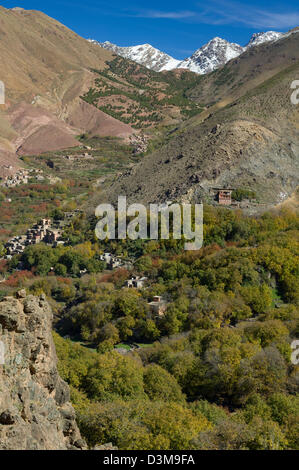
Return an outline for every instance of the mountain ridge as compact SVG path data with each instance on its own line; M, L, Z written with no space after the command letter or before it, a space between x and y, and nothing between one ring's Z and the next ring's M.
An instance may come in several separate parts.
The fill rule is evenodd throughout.
M110 135L129 139L136 132L143 133L145 129L150 139L147 153L141 163L120 178L121 191L127 191L149 200L165 198L189 198L189 190L199 192L198 184L205 189L211 184L238 184L238 170L242 177L241 185L251 186L256 184L257 194L261 189L261 199L267 202L280 202L279 194L290 195L297 181L294 171L298 155L296 116L297 109L290 103L290 79L296 79L298 57L298 29L292 30L276 41L277 33L266 34L269 40L247 50L210 73L200 76L185 69L171 71L155 72L131 60L116 56L112 52L92 44L45 15L33 12L0 10L2 28L6 33L0 42L0 50L4 52L8 97L7 108L0 113L1 138L0 143L1 166L6 167L12 162L17 163L13 156L14 149L23 155L38 155L48 148L52 151L78 145L78 135L85 131L89 137ZM25 77L12 75L11 70L22 60L27 67ZM225 40L218 38L211 41L212 46L224 46L225 61L228 59ZM284 89L271 82L284 73ZM252 38L252 42L259 42L265 38L260 34ZM43 80L45 71L50 75L50 81ZM265 180L260 168L270 177ZM29 67L35 61L37 69L31 67L29 76ZM45 51L43 64L38 60ZM263 96L260 92L265 85L267 89ZM274 107L276 99L280 100L280 106ZM41 32L47 29L46 41ZM13 45L9 51L8 43Z
M264 210L282 202L292 195L299 183L299 136L298 132L299 108L291 103L291 90L290 85L299 75L298 35L290 35L282 41L262 45L247 52L235 60L231 61L222 68L204 77L197 86L190 91L194 99L206 105L206 110L178 126L171 135L171 139L161 144L160 148L147 156L134 168L119 176L106 191L109 196L126 193L129 200L147 203L165 202L169 200L186 202L211 201L211 190L216 187L252 188L256 193L260 202L253 211ZM261 64L267 64L263 71Z
M123 47L115 45L108 41L101 43L90 39L89 42L96 44L119 55L123 57L134 61L142 65L146 65L149 69L156 71L170 70L178 65L180 61L161 51L148 44L139 45L130 47Z
M199 74L207 74L226 64L230 60L237 57L250 48L258 46L265 43L279 40L288 34L274 31L261 32L254 33L247 44L244 47L236 43L232 43L222 38L215 37L195 51L192 55L183 60L179 60L148 44L132 46L119 46L108 41L100 42L89 38L88 41L123 57L134 61L152 70L160 72L167 70L171 70L183 68Z

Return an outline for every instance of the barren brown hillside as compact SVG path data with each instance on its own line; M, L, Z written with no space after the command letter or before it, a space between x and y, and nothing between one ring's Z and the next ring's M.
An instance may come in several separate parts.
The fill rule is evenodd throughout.
M55 95L59 96L60 88L65 86L65 82L76 71L82 72L91 67L101 68L105 66L105 61L111 59L112 54L108 51L91 44L55 20L38 11L10 10L0 7L0 54L2 63L1 70L1 79L5 84L8 98L14 100L24 99L31 100L38 94L45 94L50 99L55 99ZM68 90L63 90L65 94Z
M0 134L1 140L0 153L1 157L0 176L6 173L6 167L11 165L12 156L17 150L19 154L31 154L71 147L79 144L74 137L82 132L126 138L133 133L131 127L82 102L80 96L88 91L95 78L95 74L92 69L102 70L105 66L106 61L112 59L112 53L88 42L55 20L40 12L17 9L8 10L0 6L0 53L2 64L0 78L5 84L6 92L6 106L0 106ZM15 156L14 164L18 161Z

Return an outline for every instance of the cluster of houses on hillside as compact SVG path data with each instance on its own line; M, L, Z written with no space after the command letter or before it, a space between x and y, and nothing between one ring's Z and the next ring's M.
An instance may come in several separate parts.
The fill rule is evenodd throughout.
M44 180L44 176L42 175L43 171L44 170L36 169L20 169L12 175L6 176L0 184L0 186L8 188L14 187L18 186L22 184L28 184L28 182L30 178L34 178L38 181L42 181Z
M26 247L31 245L35 245L41 242L48 244L54 247L67 243L62 239L63 230L71 221L74 217L82 212L81 210L77 209L73 211L64 213L64 218L65 219L53 222L50 218L41 219L39 223L28 229L25 235L16 236L9 240L4 246L6 250L6 254L5 259L11 259L15 255L23 253Z
M106 252L100 256L101 261L104 261L107 265L108 269L114 269L122 267L125 268L131 268L133 264L129 261L125 261L122 259L110 253Z
M27 246L38 244L42 241L46 243L50 244L54 247L65 243L62 239L62 229L53 228L51 219L45 218L31 228L27 230L26 234L22 236L17 236L11 239L5 244L6 254L5 259L11 259L15 255L23 253L23 252Z

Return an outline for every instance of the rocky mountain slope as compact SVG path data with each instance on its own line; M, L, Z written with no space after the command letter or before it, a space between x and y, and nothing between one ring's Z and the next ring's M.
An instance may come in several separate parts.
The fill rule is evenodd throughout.
M282 38L284 35L284 33L277 32L273 31L267 31L269 32L254 33L249 42L246 47L246 48L250 47L257 46L264 43L269 42L275 41Z
M256 191L260 202L266 204L275 204L281 202L292 194L299 182L299 108L291 103L291 82L297 79L299 72L299 34L292 34L281 41L266 44L250 50L218 71L208 75L190 92L195 100L207 104L207 109L199 115L192 118L181 125L172 133L169 142L157 151L145 157L139 165L119 177L108 190L109 197L125 194L132 200L151 202L173 200L195 201L208 200L211 188L225 186L240 188L250 188Z
M255 33L245 47L235 43L231 43L219 37L214 38L197 50L189 57L182 61L175 59L167 54L153 47L149 44L127 47L120 47L107 41L102 43L94 40L89 41L113 52L121 56L132 60L150 69L160 72L166 70L170 70L183 68L202 75L209 73L224 65L232 59L237 57L250 48L260 45L264 43L271 42L281 39L286 34L269 30L268 32Z
M178 66L178 68L186 68L192 71L203 75L209 73L227 63L227 62L243 53L246 50L238 44L230 43L223 39L217 37L199 49L190 57L181 62Z
M105 114L90 105L85 107L84 119L80 120L80 127L72 124L76 119L81 105L80 96L90 88L96 76L92 69L105 69L107 60L113 59L112 53L88 42L55 20L40 12L20 9L9 10L0 6L0 54L2 63L1 76L6 88L6 105L0 105L0 176L8 172L7 167L12 166L12 172L16 167L16 151L21 148L26 152L38 153L49 150L66 148L79 145L75 137L83 132L89 132L91 123L94 134L128 138L133 132L131 127Z
M51 450L80 449L85 448L85 444L81 437L75 421L75 413L70 403L69 387L60 377L57 371L57 360L51 332L52 320L52 312L43 294L39 297L27 296L25 291L19 291L18 298L6 297L0 303L0 339L1 353L0 376L0 450Z
M225 66L201 78L200 83L191 89L187 93L191 99L209 107L217 102L217 106L222 106L222 100L225 103L243 95L247 92L279 72L296 63L299 59L298 43L299 39L299 30L295 30L294 32L283 37L279 41L271 42L267 42L256 47L252 47L236 58Z

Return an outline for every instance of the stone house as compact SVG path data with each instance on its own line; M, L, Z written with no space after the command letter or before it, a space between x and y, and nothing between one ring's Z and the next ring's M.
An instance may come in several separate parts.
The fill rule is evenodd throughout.
M139 289L143 288L145 283L148 279L147 277L143 277L135 276L130 279L126 281L126 287L131 288L135 288Z
M123 261L119 258L110 253L107 252L101 255L100 256L100 260L105 262L108 266L109 269L114 269L120 267L124 265Z
M152 301L148 303L150 310L150 312L154 315L161 317L164 315L167 308L167 302L160 296L154 296Z
M49 229L46 230L46 234L44 238L44 239L46 243L52 244L58 241L62 234L63 233L59 230Z

